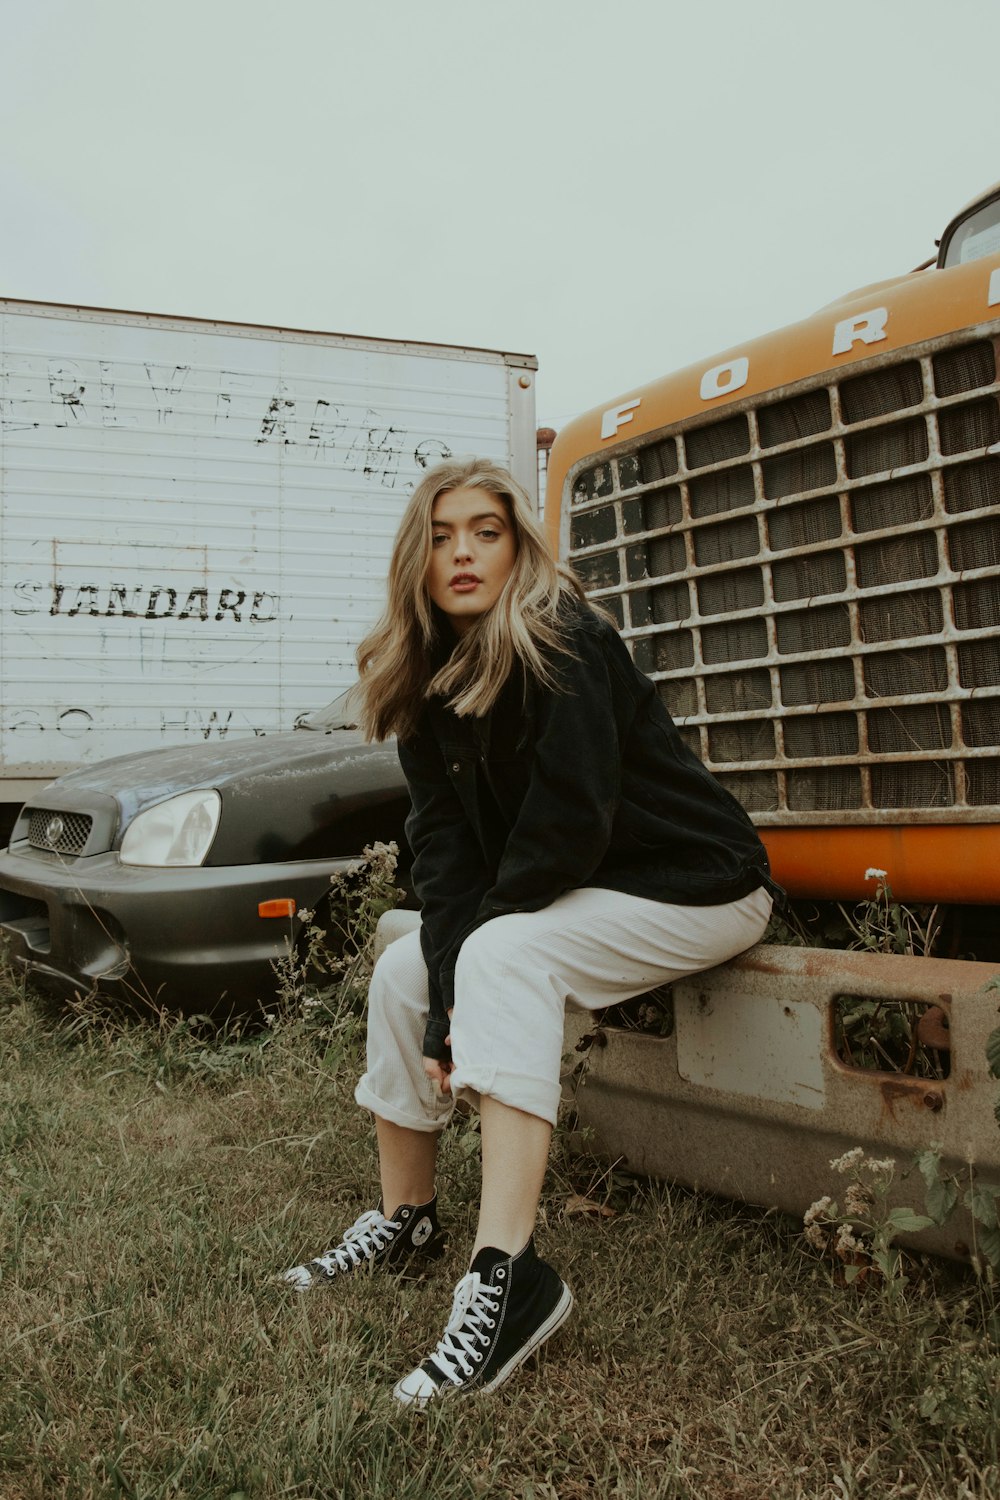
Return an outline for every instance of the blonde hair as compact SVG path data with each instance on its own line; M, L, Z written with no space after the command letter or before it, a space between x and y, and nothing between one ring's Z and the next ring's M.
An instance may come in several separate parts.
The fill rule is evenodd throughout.
M483 458L442 463L426 474L412 494L396 535L389 569L387 605L382 617L357 650L361 704L360 724L371 739L382 740L394 733L403 739L413 733L427 698L441 694L457 715L483 716L493 705L516 663L544 684L554 685L553 668L543 653L564 650L558 614L560 601L567 593L582 600L584 592L575 577L553 561L527 495L506 470ZM440 627L428 593L427 578L432 547L432 514L434 503L442 495L462 487L484 490L502 500L516 537L516 561L496 603L457 639L446 661L440 666Z

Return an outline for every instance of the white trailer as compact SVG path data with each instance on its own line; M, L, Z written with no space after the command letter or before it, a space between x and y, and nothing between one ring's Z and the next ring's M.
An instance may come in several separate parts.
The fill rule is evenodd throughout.
M128 751L215 738L260 735L291 726L298 715L325 702L353 679L353 650L381 607L390 545L407 496L423 469L452 454L481 454L508 465L532 495L536 488L534 357L509 353L0 299L0 803L20 804L45 782L74 768Z

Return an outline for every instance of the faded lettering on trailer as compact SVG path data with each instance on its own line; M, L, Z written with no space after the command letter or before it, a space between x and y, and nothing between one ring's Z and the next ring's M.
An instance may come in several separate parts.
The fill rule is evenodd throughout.
M275 392L268 383L235 371L194 371L188 366L175 366L172 370L144 364L145 382L124 364L117 368L107 361L68 363L27 358L12 362L5 371L6 393L0 397L0 426L11 432L94 427L140 430L144 423L188 432L224 431L230 423L241 425L243 437L259 446L271 443L302 448L314 458L339 463L343 468L394 489L411 434L371 406L358 417L325 396L298 397L284 384ZM432 438L415 441L410 458L421 469L453 456L447 443ZM191 429L192 404L183 397L189 379L198 384L197 399L208 401Z
M532 358L484 351L0 301L0 781L46 778L116 754L188 740L276 733L337 695L353 680L355 647L382 610L390 547L409 494L426 469L451 456L476 453L511 465L524 447L535 473Z

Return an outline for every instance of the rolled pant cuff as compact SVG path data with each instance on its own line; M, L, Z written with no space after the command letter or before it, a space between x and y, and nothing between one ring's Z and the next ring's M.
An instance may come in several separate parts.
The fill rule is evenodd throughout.
M446 1127L451 1117L453 1106L447 1108L440 1118L430 1119L423 1115L411 1115L382 1100L367 1087L364 1076L356 1086L354 1096L356 1103L376 1116L404 1128L426 1133L438 1133Z
M466 1097L478 1107L481 1096L487 1096L501 1103L538 1117L555 1126L561 1094L559 1082L483 1065L456 1067L451 1078L453 1093L458 1097Z

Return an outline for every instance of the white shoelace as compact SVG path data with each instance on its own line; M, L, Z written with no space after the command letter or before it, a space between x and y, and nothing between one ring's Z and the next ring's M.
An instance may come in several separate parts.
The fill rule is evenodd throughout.
M402 1226L401 1222L388 1219L376 1209L362 1214L346 1232L340 1245L311 1262L311 1267L320 1267L326 1275L332 1275L339 1271L344 1272L370 1259L373 1254L385 1248Z
M491 1340L491 1332L496 1326L495 1315L499 1308L503 1288L485 1283L479 1273L470 1272L457 1283L451 1313L443 1337L430 1358L453 1385L460 1385L463 1379L470 1379L484 1355L480 1345L487 1347Z

